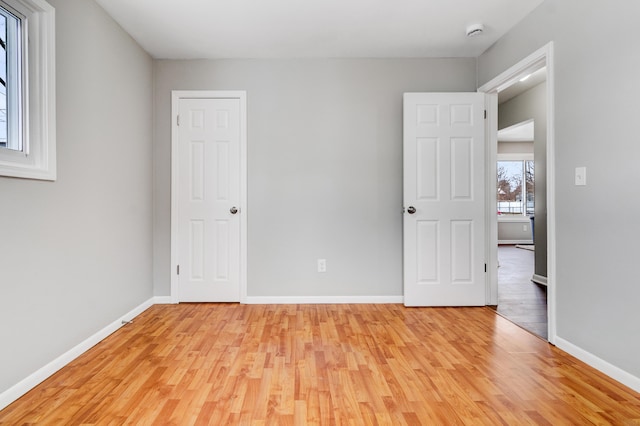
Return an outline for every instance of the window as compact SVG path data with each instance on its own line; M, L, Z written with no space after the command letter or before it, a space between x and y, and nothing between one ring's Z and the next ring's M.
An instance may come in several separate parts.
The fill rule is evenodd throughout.
M22 62L19 56L22 50L21 29L22 19L15 15L10 11L4 8L0 8L0 147L6 148L17 151L23 151L23 144L21 127L22 123L21 105L22 95Z
M525 215L529 216L534 214L534 202L535 174L534 161L528 160L520 160L516 161L498 161L497 166L497 206L499 215Z
M55 21L54 10L45 0L0 0L0 175L5 176L52 180L56 179L55 154L55 71L54 67L55 35Z

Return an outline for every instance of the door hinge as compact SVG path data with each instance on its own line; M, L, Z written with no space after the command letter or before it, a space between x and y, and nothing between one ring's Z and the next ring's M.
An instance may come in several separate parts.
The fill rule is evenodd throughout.
M487 111L485 108L484 113L484 118L486 121L487 117Z
M176 122L177 126L180 126L180 115L177 115L177 119ZM486 117L486 110L485 112L485 119Z
M181 274L180 273L180 265L177 265L177 275Z
M487 270L487 265L485 262L484 267L484 271L486 274Z

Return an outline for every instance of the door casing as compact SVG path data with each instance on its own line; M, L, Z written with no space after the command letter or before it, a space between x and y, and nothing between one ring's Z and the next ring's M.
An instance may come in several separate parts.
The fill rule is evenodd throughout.
M171 166L172 170L171 187L171 266L170 274L171 286L171 303L179 303L178 280L178 223L177 219L178 203L177 193L178 189L177 169L178 165L178 119L179 103L181 99L238 99L240 103L240 209L240 303L246 303L247 293L247 219L248 215L247 202L247 96L245 91L172 91L171 114L172 126L171 147L172 157Z

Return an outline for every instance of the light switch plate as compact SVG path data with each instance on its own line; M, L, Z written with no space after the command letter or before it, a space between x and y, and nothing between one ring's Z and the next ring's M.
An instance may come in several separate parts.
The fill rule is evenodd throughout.
M578 186L585 186L586 184L586 167L576 167L575 172L575 185Z
M327 266L326 259L318 259L317 262L317 271L320 273L325 273L327 270Z

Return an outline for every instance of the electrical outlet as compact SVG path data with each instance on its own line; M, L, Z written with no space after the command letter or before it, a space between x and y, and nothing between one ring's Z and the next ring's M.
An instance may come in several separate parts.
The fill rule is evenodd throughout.
M527 225L523 225L523 230L525 233L528 229L526 228L528 228Z
M317 262L317 270L319 273L323 273L327 271L327 268L326 259L318 259Z

